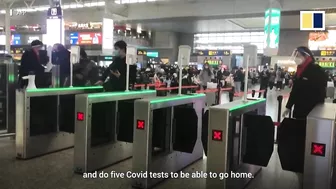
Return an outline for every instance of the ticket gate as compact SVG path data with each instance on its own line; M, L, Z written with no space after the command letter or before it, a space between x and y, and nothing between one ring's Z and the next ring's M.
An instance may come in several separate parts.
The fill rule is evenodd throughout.
M134 113L134 100L156 96L156 90L144 90L142 91L116 92L93 94L82 94L76 96L76 107L75 111L77 116L75 123L75 127L76 133L75 137L74 158L74 171L77 173L91 172L96 170L121 161L131 157L132 155L133 130L134 121L133 117Z
M192 95L171 96L137 100L135 103L135 116L134 114L135 124L133 150L133 173L166 173L175 172L180 170L203 157L203 150L200 137L201 135L201 124L202 114L205 104L205 94L190 94ZM150 188L159 182L171 176L166 175L160 178L150 178L149 176L144 178L136 178L132 180L132 185L137 188Z
M334 173L334 169L336 164L335 157L335 140L336 136L335 127L336 104L326 103L322 105L319 105L312 110L308 116L307 120L306 137L305 144L304 161L303 184L303 189L329 189L336 188L336 177Z
M203 145L208 147L207 152L207 172L217 174L218 178L214 179L207 176L206 184L207 188L241 189L245 187L254 176L260 171L262 166L267 166L273 152L274 144L274 126L271 117L265 116L266 104L266 99L258 99L260 100L248 101L240 100L221 105L214 106L209 108L208 116L208 133L205 133L203 128L203 134L207 134L207 141L203 137ZM250 173L252 176L236 179L231 177L231 171L233 174L240 173ZM219 178L225 173L230 175L228 178ZM206 125L203 122L203 127Z
M75 114L74 116L75 108L75 95L85 93L100 92L104 90L101 86L94 86L90 87L53 88L45 88L22 90L16 90L16 157L19 159L26 159L38 156L57 151L71 147L74 145L74 126Z

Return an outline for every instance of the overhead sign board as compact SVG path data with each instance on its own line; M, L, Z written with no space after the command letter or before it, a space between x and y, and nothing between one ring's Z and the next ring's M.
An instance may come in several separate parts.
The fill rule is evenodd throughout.
M336 57L336 50L318 50L316 51L312 51L312 52L314 56L329 57Z
M49 8L47 12L47 17L50 19L57 19L62 18L62 11L61 7L51 7L53 8Z
M197 51L197 55L202 56L229 56L231 55L231 51L229 50L200 50L202 51Z
M143 50L137 50L137 55L142 55L146 56L147 55L147 51Z
M336 62L334 61L317 61L316 64L317 64L323 68L335 68L335 64Z

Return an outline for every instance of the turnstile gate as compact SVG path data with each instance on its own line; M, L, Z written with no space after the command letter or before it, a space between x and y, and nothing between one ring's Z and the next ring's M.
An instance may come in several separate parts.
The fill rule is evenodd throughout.
M267 166L273 151L274 135L274 127L272 119L268 116L265 116L266 102L265 98L260 100L250 101L245 101L241 100L221 105L215 106L209 108L208 135L207 141L205 141L205 137L203 137L203 145L207 145L207 172L216 174L218 178L214 179L214 178L207 177L206 184L207 188L242 189L261 170L261 166ZM227 178L223 175L225 174L231 175L232 174L246 173L247 177L236 179L230 176Z
M76 133L75 138L74 161L74 171L80 173L91 172L126 159L132 157L132 152L134 113L134 100L156 96L156 90L144 90L142 91L117 92L93 94L84 94L76 96L76 116L75 127Z
M16 95L16 156L20 159L26 159L69 148L74 146L74 129L75 113L74 115L75 107L75 95L85 93L99 92L104 89L100 86L94 86L90 87L55 88L46 88L22 90L17 90Z
M133 160L133 173L166 173L175 172L180 170L203 157L203 150L200 137L201 135L201 119L202 113L205 103L205 94L190 94L192 95L171 96L137 100L135 103L134 127ZM167 175L160 178L137 178L133 179L132 184L134 187L146 189L151 187L161 181L171 176Z
M332 189L336 188L336 177L334 173L335 163L335 141L336 135L335 128L336 104L326 103L322 105L319 105L312 110L308 116L307 121L305 148L303 180L303 189Z

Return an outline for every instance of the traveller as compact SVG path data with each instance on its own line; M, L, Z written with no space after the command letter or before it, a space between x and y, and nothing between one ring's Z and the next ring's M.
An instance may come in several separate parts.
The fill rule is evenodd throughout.
M275 83L276 73L272 67L270 70L269 85L270 90L272 90L274 86Z
M286 110L284 111L283 116L288 115L294 105L293 117L299 119L306 119L306 118L310 112L316 105L324 102L326 95L327 80L327 76L319 65L315 64L315 59L311 51L306 47L298 47L295 51L294 55L296 64L298 65L296 74L293 79L293 84L291 92L286 106Z
M65 85L65 81L70 75L70 51L69 51L61 44L54 44L53 48L52 57L52 64L61 66L59 67L60 79L60 85L61 87Z
M279 92L282 88L284 78L284 74L281 68L278 68L276 74L276 79L275 77L276 83L276 88Z
M210 83L213 76L213 73L211 69L209 64L207 63L206 62L203 66L203 70L201 72L199 76L199 78L202 84L203 89L205 90L207 88L207 84L209 81Z
M244 77L243 73L240 69L239 70L237 66L236 68L235 66L233 75L234 83L234 88L236 93L240 93L241 91L242 84Z
M265 67L264 65L263 70L260 74L260 90L265 90L267 91L269 81L270 75L270 74L268 70L266 65ZM259 93L259 98L260 98L262 93Z
M74 64L73 67L73 86L89 86L95 84L99 79L99 70L95 63L88 58L87 54L84 49L81 48L80 51L80 59L79 63Z
M45 87L49 87L51 83L51 77L47 82L44 72L45 68L46 67L42 66L47 64L49 60L49 57L47 56L47 52L44 48L44 47L43 43L39 40L33 40L31 44L31 48L26 50L25 51L22 56L21 60L21 64L19 70L19 82L20 88L25 88L28 84L28 80L23 80L22 77L27 76L31 74L35 75L35 84L37 88Z
M114 55L114 59L112 65L111 63L107 69L106 69L101 78L96 84L97 85L103 85L106 92L107 91L125 91L126 89L126 71L127 67L126 62L126 52L127 46L126 42L122 41L117 41L114 45L114 50L115 48ZM105 80L109 77L108 81L106 83ZM129 73L131 74L129 75L135 75L133 74Z

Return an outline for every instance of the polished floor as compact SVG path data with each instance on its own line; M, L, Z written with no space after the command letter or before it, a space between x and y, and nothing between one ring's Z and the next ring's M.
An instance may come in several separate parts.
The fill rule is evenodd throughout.
M13 140L2 138L0 141L0 189L131 189L130 183L130 179L84 179L81 175L73 174L73 148L41 157L23 161L15 159L15 145ZM259 175L249 184L248 189L298 189L299 182L296 174L282 170L280 164L277 153L274 153L268 167L263 169ZM156 186L155 189L205 189L205 179L169 179ZM267 103L267 114L271 116L275 121L277 116L277 95L288 93L289 90L281 92L272 91L268 94ZM113 170L117 172L126 172L131 170L131 160L127 160L102 171L110 173ZM203 159L186 168L184 172L205 171L206 159Z

